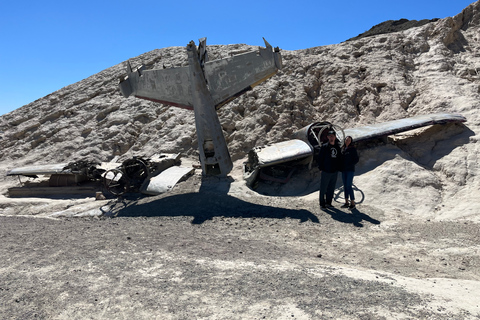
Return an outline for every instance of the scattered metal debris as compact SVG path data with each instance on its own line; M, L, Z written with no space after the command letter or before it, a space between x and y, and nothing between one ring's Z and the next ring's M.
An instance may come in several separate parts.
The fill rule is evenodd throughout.
M140 157L135 157L127 159L121 163L111 162L100 163L95 161L83 160L67 163L31 166L12 169L7 172L7 176L25 176L31 179L39 179L38 182L21 183L21 187L9 188L9 197L36 196L85 195L90 195L100 198L97 192L107 192L115 196L121 196L127 193L141 193L149 195L155 195L170 191L177 182L193 173L194 169L180 166L180 154L159 154L150 158ZM40 181L39 176L47 176L48 180ZM168 187L162 185L163 178ZM173 167L180 169L174 170L168 170Z

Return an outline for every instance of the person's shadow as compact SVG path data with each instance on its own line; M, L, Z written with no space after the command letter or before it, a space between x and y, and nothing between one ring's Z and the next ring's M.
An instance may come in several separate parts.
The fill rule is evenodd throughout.
M356 208L351 209L349 214L343 211L335 208L330 208L323 211L330 215L334 220L345 223L350 223L357 227L363 227L363 221L369 222L377 225L381 222L377 220L360 211L357 206ZM360 204L364 202L365 198L364 192L356 187L358 186L353 185L354 192L357 197L356 204ZM344 203L343 192L343 185L336 189L336 193L334 194L334 198L335 202L340 203ZM357 196L360 195L360 197Z
M357 207L351 209L350 214L335 208L330 208L323 211L328 213L333 219L344 223L348 223L352 224L357 227L362 227L365 225L361 222L365 221L377 225L381 222L359 211Z
M318 218L310 212L304 209L297 210L274 207L268 203L262 204L257 204L248 202L229 195L228 194L231 182L231 178L204 178L198 192L194 192L182 194L172 195L167 194L163 197L149 202L139 203L142 198L137 198L125 199L121 202L117 201L111 205L108 216L117 217L144 217L167 216L193 216L192 224L200 224L215 217L238 218L270 218L281 219L288 218L297 219L301 222L311 221L315 223L319 223Z

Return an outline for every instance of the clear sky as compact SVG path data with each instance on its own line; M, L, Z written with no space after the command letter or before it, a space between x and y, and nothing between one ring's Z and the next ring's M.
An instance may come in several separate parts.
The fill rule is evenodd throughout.
M411 20L442 18L458 14L475 0L403 0L399 1L379 0L319 0L237 1L115 0L54 1L50 0L4 0L0 5L0 115L4 114L128 59L152 50L173 46L186 46L189 41L207 37L207 44L232 44L241 43L264 46L262 36L273 46L288 50L294 50L339 43L357 35L386 20L397 20L403 18Z

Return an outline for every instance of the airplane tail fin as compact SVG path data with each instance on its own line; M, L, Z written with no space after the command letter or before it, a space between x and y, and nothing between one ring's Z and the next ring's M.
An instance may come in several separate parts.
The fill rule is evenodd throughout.
M206 46L206 38L201 38L198 49L198 58L210 91L216 109L239 96L274 75L283 66L279 47L273 48L264 38L265 48L259 47L257 52L249 52L222 59L209 61ZM126 64L127 76L119 84L120 90L124 97L134 96L140 98L189 109L194 109L191 97L193 90L190 86L190 76L188 67L146 70L140 69L133 71L128 60Z

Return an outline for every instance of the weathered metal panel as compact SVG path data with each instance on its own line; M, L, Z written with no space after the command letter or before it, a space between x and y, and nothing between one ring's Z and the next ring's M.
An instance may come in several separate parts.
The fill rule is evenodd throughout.
M309 156L313 155L313 148L307 143L301 140L296 139L277 143L263 147L259 147L254 149L257 156L258 162L258 167L264 167L299 159L305 158Z
M208 62L205 65L205 76L207 81L216 106L240 93L253 87L257 84L274 75L278 70L276 66L274 55L276 54L270 46L266 48L258 48L259 52L253 52L237 55L230 58Z
M441 113L424 115L381 123L369 125L344 130L346 136L352 136L353 140L356 142L407 131L422 127L436 124L440 124L452 122L466 122L466 118L459 114Z
M7 172L7 176L14 175L20 175L29 176L40 175L63 174L71 174L70 170L63 170L69 163L60 163L56 164L38 165L21 167L12 169Z
M134 95L139 98L144 98L155 101L181 107L193 109L193 102L188 67L182 67L180 68L159 69L142 71L140 76L137 81Z
M169 191L183 178L193 173L194 169L190 167L173 166L163 171L158 175L154 177L150 178L146 184L142 186L141 191L143 194L152 195L156 195L164 193Z

